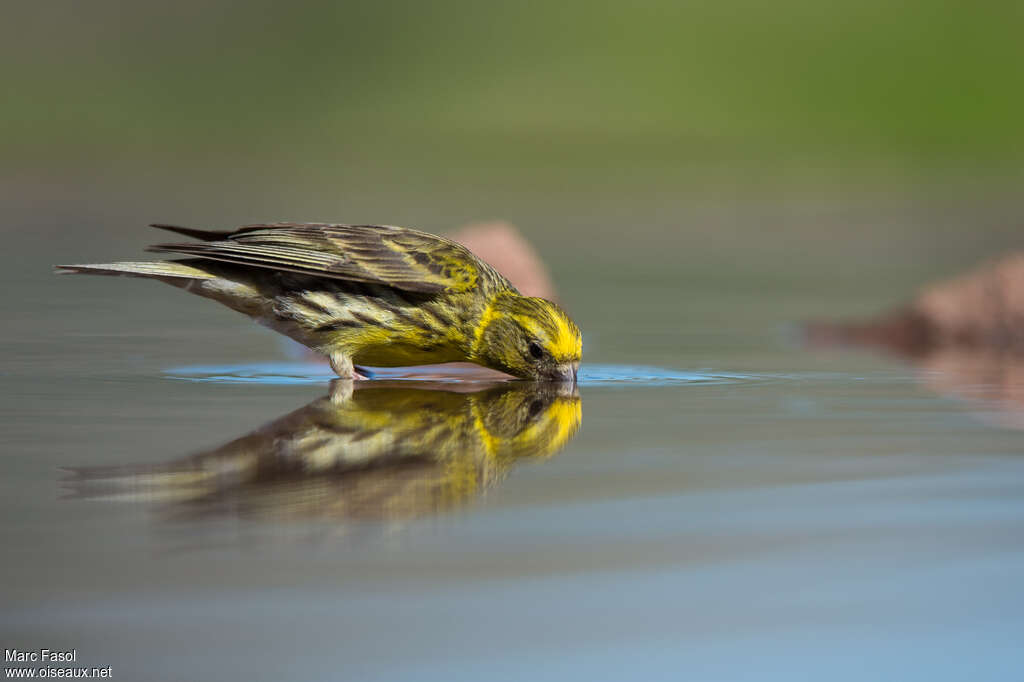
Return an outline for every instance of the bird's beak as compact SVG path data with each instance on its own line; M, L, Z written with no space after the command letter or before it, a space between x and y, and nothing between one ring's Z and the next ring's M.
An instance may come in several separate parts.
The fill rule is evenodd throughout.
M566 363L558 366L556 375L552 379L556 381L570 383L575 385L577 381L579 362L574 362L570 363Z

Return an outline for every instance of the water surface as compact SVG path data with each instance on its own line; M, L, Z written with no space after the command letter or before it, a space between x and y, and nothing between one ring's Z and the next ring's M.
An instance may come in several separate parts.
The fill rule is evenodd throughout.
M619 679L1012 679L1020 677L1019 642L1024 626L1024 470L1017 398L1023 388L1004 364L953 357L919 365L853 352L810 353L788 343L778 326L810 300L793 290L763 288L754 301L711 287L682 302L667 272L636 307L599 273L580 272L574 290L595 292L575 300L588 350L577 393L532 395L534 389L386 380L363 395L335 396L324 367L288 361L274 337L226 311L154 284L115 280L52 280L42 264L62 257L41 251L6 277L34 285L18 300L6 299L2 407L2 635L6 647L77 647L80 665L113 666L114 679ZM413 422L424 413L443 416L426 425ZM622 310L618 320L596 311Z

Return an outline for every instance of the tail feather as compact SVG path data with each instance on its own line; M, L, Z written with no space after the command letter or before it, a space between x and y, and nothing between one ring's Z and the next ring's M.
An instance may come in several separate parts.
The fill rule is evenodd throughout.
M235 231L224 231L204 230L165 224L151 224L148 226L173 232L204 241L215 241L227 239Z
M54 266L57 273L62 274L92 274L114 276L129 276L149 278L199 279L204 280L216 279L216 275L193 266L178 262L170 261L149 261L147 262L120 262L101 264L80 264L58 265Z

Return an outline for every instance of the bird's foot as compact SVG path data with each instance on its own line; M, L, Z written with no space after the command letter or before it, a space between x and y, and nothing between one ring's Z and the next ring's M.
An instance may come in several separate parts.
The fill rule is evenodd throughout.
M353 366L350 377L344 377L340 376L330 382L330 399L332 403L341 404L350 400L354 392L364 381L368 381L373 377L368 372L364 375L365 370L362 368L355 369Z
M353 365L353 370L354 378L361 380L370 380L374 378L374 373L368 368L363 366Z

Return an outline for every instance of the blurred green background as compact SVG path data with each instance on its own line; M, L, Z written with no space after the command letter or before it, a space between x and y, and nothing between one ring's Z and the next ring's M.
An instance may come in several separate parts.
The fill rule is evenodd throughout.
M816 294L785 315L871 311L909 296L914 286L1020 244L1020 181L1024 167L1024 4L1011 2L740 0L689 2L289 2L208 0L170 2L10 2L0 40L6 97L0 112L0 167L9 214L5 229L44 236L49 261L129 258L155 236L140 227L151 221L220 226L275 219L395 223L439 232L471 220L501 218L517 223L551 263L570 309L597 286L732 291L740 296L779 288Z
M595 3L591 2L247 2L187 1L174 3L102 2L25 3L8 18L4 43L7 97L3 112L5 158L38 167L63 162L235 167L240 163L275 163L281 173L310 168L345 176L364 164L378 170L399 161L422 173L459 178L494 168L502 179L538 169L548 181L586 169L622 176L635 169L702 175L735 164L797 172L842 166L983 167L1021 161L1021 121L1024 116L1024 5L1012 2L811 2L807 0Z

